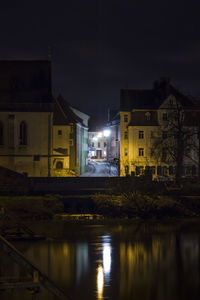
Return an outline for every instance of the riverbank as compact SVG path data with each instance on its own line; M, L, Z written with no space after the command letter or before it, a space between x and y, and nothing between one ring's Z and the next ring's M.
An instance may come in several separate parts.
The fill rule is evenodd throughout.
M1 218L3 218L3 212L5 213L4 220L8 214L7 219L13 220L17 219L22 221L31 220L44 220L63 219L64 222L66 217L58 217L67 214L82 215L80 222L87 221L97 223L102 222L102 220L117 219L129 220L132 219L162 219L167 218L200 217L200 195L150 195L137 192L131 192L131 193L116 195L105 194L83 195L55 195L33 196L0 196L0 206L2 209ZM90 219L95 219L93 220L84 220L84 216L88 216L91 215ZM77 217L76 223L79 218Z

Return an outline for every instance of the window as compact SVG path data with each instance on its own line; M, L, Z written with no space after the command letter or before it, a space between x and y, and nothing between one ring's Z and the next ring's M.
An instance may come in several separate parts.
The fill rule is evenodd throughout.
M104 143L104 147L108 146L107 145L105 141Z
M144 137L144 131L139 131L139 139L143 139Z
M159 176L160 175L161 177L162 173L162 167L161 166L157 166L157 175Z
M0 145L3 145L4 141L3 130L3 124L4 123L0 122Z
M166 148L162 148L162 161L166 161L167 155L167 149Z
M151 113L150 112L146 112L145 115L146 120L148 120L148 122L151 118Z
M167 138L167 133L168 132L164 131L162 133L162 138L165 139Z
M98 146L100 149L100 142L98 142Z
M27 145L27 126L25 122L23 120L20 124L20 139L19 144L22 145Z
M56 169L63 169L63 162L59 161L56 163Z
M144 148L139 148L139 156L144 156Z
M155 175L155 166L151 166L150 168L152 176L153 175Z
M128 132L126 130L124 133L124 139L128 139Z
M128 115L124 115L124 122L128 122Z
M150 150L150 155L151 157L154 156L154 149L152 147Z
M167 121L168 117L167 113L163 113L162 117L163 121Z
M94 147L94 142L92 142L92 147Z
M58 130L58 135L62 135L62 130Z
M128 154L128 148L125 148L125 156L129 155Z
M38 155L34 155L33 160L36 161L40 161L40 156Z
M136 175L143 175L144 173L144 167L142 166L136 166L136 167L135 171Z

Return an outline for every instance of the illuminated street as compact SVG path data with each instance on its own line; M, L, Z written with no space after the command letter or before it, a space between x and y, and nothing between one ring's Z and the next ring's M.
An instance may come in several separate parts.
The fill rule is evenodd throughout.
M105 177L114 176L118 176L118 173L116 165L110 163L106 161L90 161L88 164L88 172L85 173L81 176L84 177Z

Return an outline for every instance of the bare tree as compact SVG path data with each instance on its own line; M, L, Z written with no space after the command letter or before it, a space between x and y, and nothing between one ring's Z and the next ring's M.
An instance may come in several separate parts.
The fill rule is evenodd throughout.
M178 101L172 101L174 102L168 105L167 112L168 110L167 120L160 125L160 133L159 137L155 141L154 146L155 152L154 154L157 159L167 164L167 165L171 165L175 167L175 179L177 184L179 184L181 179L184 161L184 157L188 155L187 154L193 145L192 138L195 135L194 126L190 126L187 122L190 112L188 108L185 109L182 104Z

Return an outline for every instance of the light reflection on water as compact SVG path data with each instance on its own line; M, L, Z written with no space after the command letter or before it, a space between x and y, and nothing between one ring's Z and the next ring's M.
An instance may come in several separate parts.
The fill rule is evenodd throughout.
M174 300L199 299L200 285L200 236L199 232L179 232L171 230L168 234L167 230L164 234L151 232L145 235L142 230L139 234L130 228L113 226L105 233L103 228L100 230L90 227L87 228L88 232L84 234L84 238L80 239L78 234L74 237L66 238L62 241L47 241L35 242L31 244L22 242L16 244L16 247L21 251L45 272L60 287L73 299L101 300L105 299L116 300L134 300L138 299L147 300ZM12 276L21 277L25 274L18 266L13 264L7 257L0 252L0 274L10 277ZM8 293L0 294L0 300L20 300L31 299L31 295L26 292L12 293L11 299ZM39 300L51 300L55 298L43 290Z

